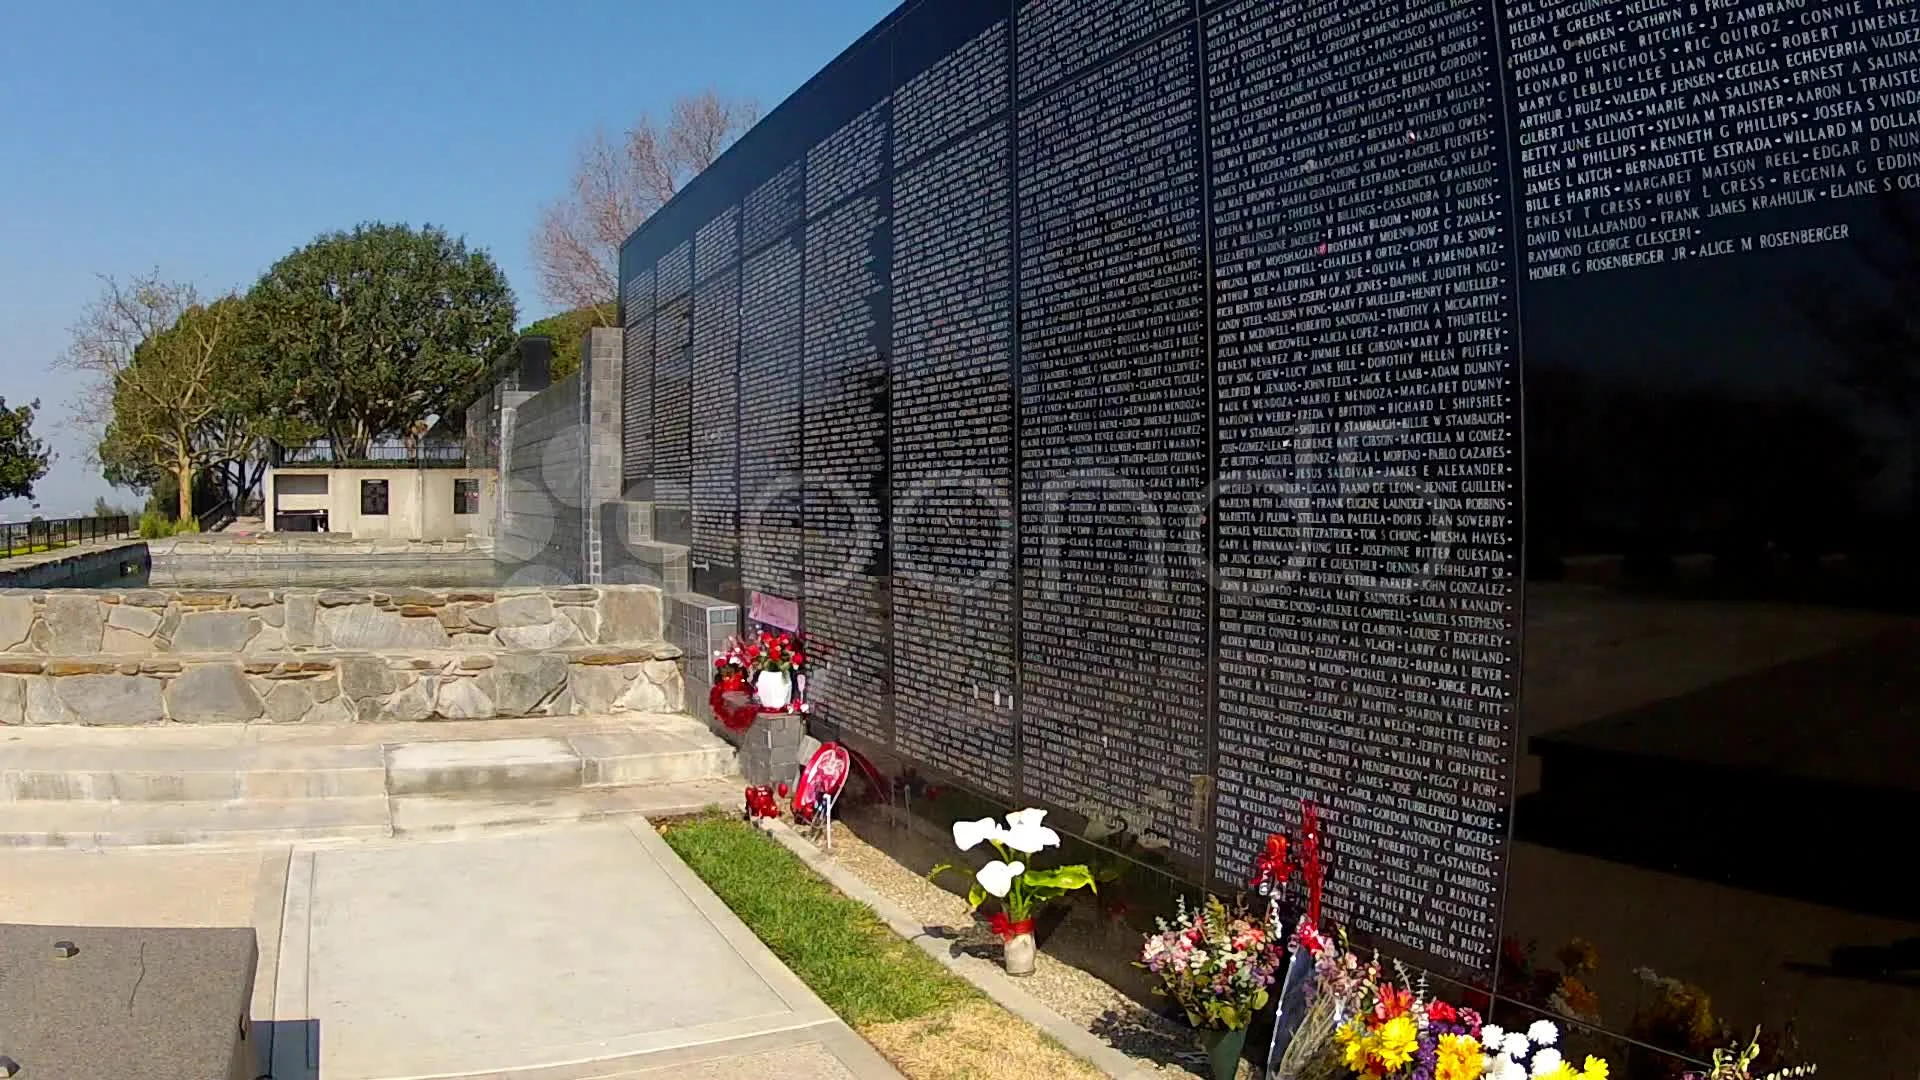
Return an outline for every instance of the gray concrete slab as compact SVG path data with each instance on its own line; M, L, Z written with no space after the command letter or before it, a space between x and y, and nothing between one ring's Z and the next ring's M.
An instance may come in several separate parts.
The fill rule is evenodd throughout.
M633 818L592 825L553 826L443 841L376 840L235 851L186 850L0 851L0 921L103 926L254 926L260 953L253 994L256 1037L274 1080L410 1080L430 1076L538 1080L605 1080L687 1076L718 1080L813 1077L900 1080L889 1064L826 1009L669 850L647 821Z
M388 789L394 795L480 791L579 788L583 761L566 740L558 738L518 738L400 744L387 747Z
M304 1057L328 1080L497 1075L583 1063L619 1061L624 1069L652 1068L651 1055L720 1045L735 1040L844 1026L678 862L646 822L565 827L443 843L399 841L297 853L291 866L274 1007L277 1021L310 1023L317 1046L286 1048L287 1067ZM857 1076L879 1076L867 1061Z

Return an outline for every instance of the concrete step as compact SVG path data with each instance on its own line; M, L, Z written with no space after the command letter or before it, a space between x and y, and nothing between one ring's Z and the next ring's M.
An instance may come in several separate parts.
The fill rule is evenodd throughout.
M593 787L619 787L673 782L726 776L733 770L733 748L706 732L643 731L583 734L562 738L531 738L398 744L386 748L386 792L396 796L565 791Z
M458 836L472 832L595 820L632 815L656 818L696 813L715 806L732 809L742 802L742 787L736 780L710 778L630 787L589 789L525 799L479 796L395 796L391 801L392 834L399 837Z
M0 748L0 803L35 801L102 802L280 800L385 797L386 769L380 746L280 746L215 748L59 745L55 740L43 740L39 746Z
M469 738L431 738L416 725L356 725L327 729L183 728L151 729L14 728L0 742L0 803L48 801L112 802L324 799L486 791L557 790L680 781L731 774L734 750L705 726L683 715L574 725L547 723L548 735L531 735L527 726L508 726L494 736L485 721L456 732Z
M163 845L256 846L304 841L386 837L392 835L388 798L378 797L219 802L199 801L162 802L21 801L0 806L0 847L43 847L86 848Z
M0 846L240 845L452 831L583 820L628 813L679 813L740 799L734 749L689 715L646 715L331 727L249 725L112 729L22 726L0 732Z

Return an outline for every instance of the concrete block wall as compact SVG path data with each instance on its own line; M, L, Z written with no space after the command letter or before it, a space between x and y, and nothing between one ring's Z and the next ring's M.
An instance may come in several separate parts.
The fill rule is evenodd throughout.
M605 540L598 522L600 507L621 497L623 374L622 331L595 327L582 342L582 370L537 394L503 402L501 410L501 512L495 556L512 584L596 583L605 580Z
M612 328L593 328L583 339L581 350L587 409L585 503L586 511L586 581L597 584L605 580L606 556L602 529L592 527L596 509L621 497L623 454L623 331Z
M511 584L580 584L589 581L587 501L589 433L588 380L578 372L512 407L510 420L503 416L502 486L504 511L494 555Z

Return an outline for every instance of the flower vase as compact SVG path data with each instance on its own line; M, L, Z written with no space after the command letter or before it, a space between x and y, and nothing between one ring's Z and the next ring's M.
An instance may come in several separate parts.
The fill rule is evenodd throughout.
M755 693L761 707L768 710L782 710L791 702L792 684L786 672L774 670L760 672L755 681Z
M1198 1029L1197 1034L1199 1043L1209 1059L1210 1074L1213 1080L1235 1080L1247 1037L1247 1027L1231 1029Z
M1025 976L1035 973L1037 947L1034 933L1029 932L1014 933L1005 939L1004 948L1004 966L1008 975Z

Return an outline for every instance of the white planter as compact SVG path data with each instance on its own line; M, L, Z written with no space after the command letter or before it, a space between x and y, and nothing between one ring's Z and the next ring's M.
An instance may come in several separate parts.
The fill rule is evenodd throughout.
M780 671L765 671L756 676L755 687L756 696L762 708L769 709L783 709L790 703L792 696L792 684L787 674Z

